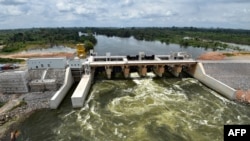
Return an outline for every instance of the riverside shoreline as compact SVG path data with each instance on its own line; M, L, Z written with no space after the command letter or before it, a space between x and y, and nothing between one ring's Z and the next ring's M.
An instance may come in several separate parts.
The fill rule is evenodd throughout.
M4 102L6 104L0 108L0 140L5 140L10 139L10 136L11 132L19 129L15 129L15 126L24 119L26 118L36 110L49 108L49 101L55 92L53 91L49 91L45 92L35 92L23 94L4 94L0 93L0 102Z
M50 109L49 102L51 98L57 92L55 91L46 91L44 92L31 92L23 94L4 94L0 92L0 103L1 103L5 104L0 108L0 140L10 140L10 138L11 132L15 131L18 124L24 119L25 119L34 112L41 109ZM74 55L74 53L62 52L56 52L34 53L23 53L19 52L21 53L5 54L7 55L1 54L2 59L3 58L7 58L22 59L26 60L29 58L42 58L46 57L46 58L50 57L54 58L55 57L61 57L72 58ZM28 67L24 65L25 66L20 69L17 70L24 70ZM22 134L20 130L20 134Z

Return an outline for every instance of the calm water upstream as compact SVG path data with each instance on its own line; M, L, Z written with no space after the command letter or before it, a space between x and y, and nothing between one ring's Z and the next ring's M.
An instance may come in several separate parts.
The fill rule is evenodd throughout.
M96 37L98 41L97 45L95 47L95 52L97 52L99 56L100 55L105 55L107 51L111 53L111 55L138 55L139 52L145 52L146 55L154 55L152 54L159 55L164 55L169 54L172 52L184 51L189 53L195 58L199 56L201 54L208 51L211 51L211 49L206 50L203 48L185 47L180 47L179 45L175 44L169 44L167 45L158 41L141 41L137 40L132 37L128 38L112 37L103 36L101 35L96 36Z
M152 77L142 78L133 77L132 79L126 80L96 80L91 89L84 108L78 109L72 109L70 98L75 87L70 91L58 110L52 110L46 109L38 111L22 122L19 127L21 133L18 139L21 141L114 141L202 141L223 141L223 124L250 124L250 106L230 101L222 97L217 93L206 87L196 80L192 78L172 78L166 77L158 79ZM103 36L98 36L98 46L95 48L98 53L107 52L114 39L114 43L110 50L111 54L123 55L132 53L137 54L141 47L146 42L141 40L138 44L133 42L135 39L122 39L114 37L109 39ZM158 49L150 49L155 47L152 45L148 50L144 50L147 54L157 50L156 54L161 54L167 51L161 51L161 47L156 47ZM115 53L113 49L120 45L129 47L134 51L118 49ZM164 45L157 42L151 44ZM175 50L181 49L174 45L173 48L178 48ZM101 43L100 38L104 39ZM115 40L121 40L120 42Z
M211 49L206 50L203 48L185 47L180 47L179 45L175 44L171 44L167 45L158 41L151 41L153 42L147 41L141 41L137 40L132 37L128 38L113 37L109 37L101 35L98 35L94 37L96 37L98 41L97 45L96 45L94 50L99 54L97 55L106 55L106 52L110 52L112 56L113 55L138 55L139 52L145 52L147 56L148 55L154 55L152 54L164 55L169 54L172 52L185 51L191 54L194 58L198 57L201 53L203 53L207 51L211 51ZM45 48L39 49L32 49L22 52L24 53L29 52L27 53L56 52L73 52L77 51L73 48L71 48L63 46L52 46L54 47L43 49Z

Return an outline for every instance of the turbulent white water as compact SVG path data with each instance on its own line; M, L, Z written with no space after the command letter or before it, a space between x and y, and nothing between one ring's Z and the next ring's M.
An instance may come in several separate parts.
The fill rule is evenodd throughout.
M50 140L90 140L88 141L119 140L129 141L140 140L150 141L155 140L179 140L199 140L204 141L219 140L223 140L223 124L246 124L250 123L250 114L248 105L244 105L230 101L220 96L220 95L204 86L196 80L191 78L177 79L155 79L152 77L142 79L135 77L131 80L100 80L95 82L88 97L84 108L72 110L70 104L66 106L62 106L59 112L51 111L44 111L38 112L25 121L22 125L24 132L20 137L24 140L30 139L35 140L45 139ZM49 130L43 130L47 127Z

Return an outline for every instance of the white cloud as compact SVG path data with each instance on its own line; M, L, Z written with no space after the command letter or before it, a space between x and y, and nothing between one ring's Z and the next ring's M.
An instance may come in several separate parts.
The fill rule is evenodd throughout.
M30 27L43 26L47 27L52 26L129 26L187 26L210 27L242 28L250 29L250 0L212 0L208 1L202 0L177 0L173 1L167 0L108 0L104 1L100 0L51 0L34 0L30 1L26 0L0 0L0 22L0 28L16 28L22 26L26 28Z
M0 4L7 5L17 5L24 4L28 2L28 0L0 0Z
M71 11L73 7L71 4L68 4L64 1L59 1L56 5L57 9L60 11Z
M0 13L2 16L4 15L7 16L16 16L26 14L28 11L26 8L14 5L10 5L6 6L0 6L0 10L1 8Z

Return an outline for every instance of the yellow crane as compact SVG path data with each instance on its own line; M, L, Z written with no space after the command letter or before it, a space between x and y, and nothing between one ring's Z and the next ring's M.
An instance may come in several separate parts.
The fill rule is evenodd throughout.
M86 51L84 45L85 44L78 44L76 45L77 51L77 56L80 58L85 58L86 56Z

